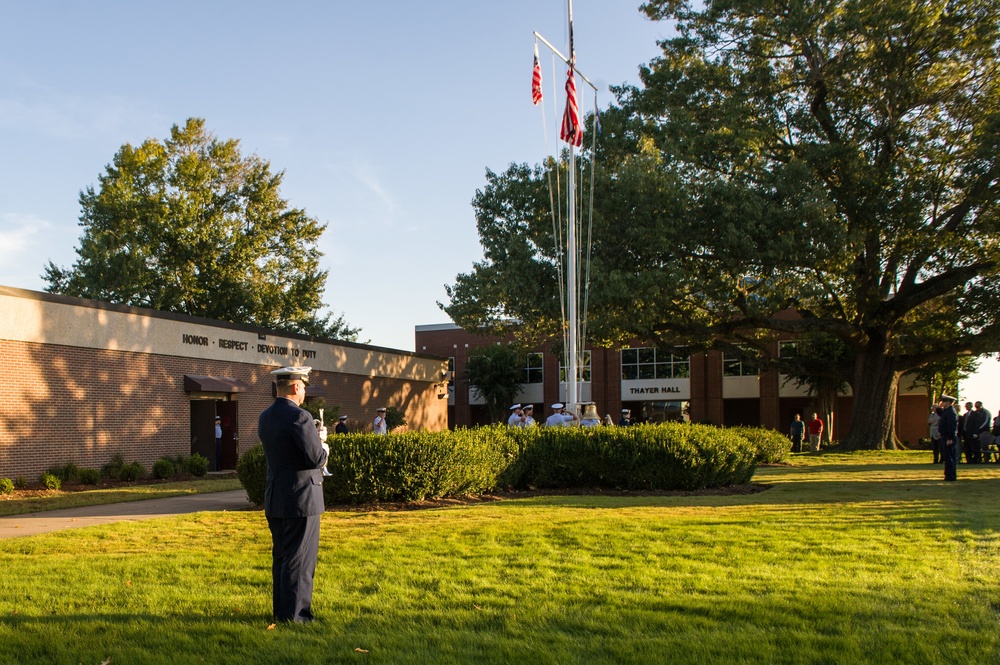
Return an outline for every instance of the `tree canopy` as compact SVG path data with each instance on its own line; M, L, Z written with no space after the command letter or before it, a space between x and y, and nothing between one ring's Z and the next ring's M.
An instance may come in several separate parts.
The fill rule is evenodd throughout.
M842 375L855 395L851 429L843 441L850 447L878 448L894 446L895 397L900 375L937 361L978 355L1000 349L1000 216L996 205L1000 187L1000 6L988 0L913 3L900 0L839 0L794 2L760 0L652 1L642 7L652 19L675 21L678 36L661 41L662 55L640 69L642 87L616 87L617 102L601 115L602 137L595 157L599 168L596 182L589 324L594 342L612 343L635 337L666 346L765 348L774 334L828 334L842 341L852 364ZM486 258L451 286L446 310L462 326L487 325L510 316L548 333L558 329L558 307L538 284L555 284L546 175L563 164L513 165L504 174L487 173L487 185L473 201ZM539 297L523 303L525 291Z
M220 140L206 130L204 120L192 118L182 127L174 125L167 140L148 139L138 146L123 145L100 177L98 189L90 186L80 194L82 236L77 251L78 259L70 269L48 263L43 276L50 292L352 341L359 333L340 317L318 316L328 272L318 269L321 253L315 245L326 227L300 209L291 208L279 191L284 172L273 173L269 163L256 155L242 156L237 139Z
M509 344L491 344L469 350L464 373L464 377L472 388L474 395L484 400L492 423L505 422L508 409L520 390L524 382L525 355L517 347Z

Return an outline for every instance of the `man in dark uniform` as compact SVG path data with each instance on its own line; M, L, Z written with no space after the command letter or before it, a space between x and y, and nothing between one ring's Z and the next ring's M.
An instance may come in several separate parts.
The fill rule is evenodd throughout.
M938 427L941 437L940 443L944 462L944 481L957 481L957 466L959 441L958 426L958 415L953 406L956 398L946 395L941 395L941 401L942 411Z
M273 614L278 621L308 622L312 620L311 601L319 542L320 515L324 510L322 484L322 471L326 466L329 448L321 441L311 415L299 407L304 403L310 367L287 367L270 372L276 379L276 400L259 416L258 431L267 461L267 472L264 508L272 538Z
M621 409L621 416L619 422L618 420L618 425L623 427L631 425L630 414L630 409Z
M346 434L349 432L348 428L346 424L348 417L344 415L339 416L337 425L335 427L335 434Z

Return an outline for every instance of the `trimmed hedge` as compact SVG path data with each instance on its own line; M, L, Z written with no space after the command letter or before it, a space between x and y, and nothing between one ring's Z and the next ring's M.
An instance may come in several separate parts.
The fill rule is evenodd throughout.
M327 505L377 501L406 501L471 494L506 488L603 488L625 490L695 490L748 483L759 463L779 461L788 450L788 442L780 433L758 428L726 428L678 423L626 427L514 428L499 426L438 432L411 432L387 436L356 434L329 437L331 452L328 467L332 475L324 480L324 498ZM266 478L266 459L259 443L241 457L237 472L251 502L262 505Z
M757 463L776 463L782 461L791 450L791 440L781 432L771 429L756 427L749 427L743 426L730 429L750 441L758 450Z
M248 500L255 505L263 505L265 495L267 464L262 444L258 443L245 452L239 459L237 465L237 475L242 485L246 489Z
M480 493L497 487L499 477L517 459L516 445L507 435L509 428L493 427L440 432L408 432L386 436L367 434L352 434L329 437L330 459L327 466L332 476L324 479L324 499L327 504L379 501L410 501L428 498Z

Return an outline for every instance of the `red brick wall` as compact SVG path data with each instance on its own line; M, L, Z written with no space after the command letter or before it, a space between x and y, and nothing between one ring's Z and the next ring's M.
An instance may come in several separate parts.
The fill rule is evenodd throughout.
M0 477L24 476L31 482L48 467L73 462L82 468L98 468L119 452L127 462L138 461L148 467L162 455L190 455L190 397L183 387L183 374L236 378L252 386L249 391L231 396L239 403L239 444L241 453L259 441L256 434L257 415L272 402L270 367L227 362L0 340L0 391L6 397L0 409ZM400 408L412 429L443 429L447 423L447 399L438 399L434 384L324 372L313 373L313 385L320 387L328 404L341 406L341 412L351 417L356 429L370 429L376 406L392 405Z
M476 335L457 329L415 331L416 352L456 358L456 376L455 407L451 425L467 426L473 423L468 402L468 385L461 377L469 349L497 342L497 338ZM726 423L726 403L723 399L722 353L718 350L691 354L690 411L691 422ZM813 399L806 397L780 398L780 376L776 371L761 372L759 398L743 403L730 402L731 417L740 416L735 411L741 408L763 425L787 432L793 408L805 408L807 420L813 407ZM621 408L620 392L621 388L620 357L617 349L592 349L592 396L601 414L611 413L616 422ZM897 405L897 433L900 439L915 445L920 438L926 436L927 398L919 395L904 395L899 398ZM549 413L548 405L563 398L558 393L558 362L547 344L538 350L544 350L545 402L543 413L535 413L536 420L543 420ZM839 439L850 429L853 398L841 396L838 400L833 436Z

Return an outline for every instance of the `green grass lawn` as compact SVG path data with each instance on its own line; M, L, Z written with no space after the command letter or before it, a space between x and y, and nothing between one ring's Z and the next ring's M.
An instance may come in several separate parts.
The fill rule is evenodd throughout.
M0 517L46 511L97 505L101 505L185 495L241 489L241 485L235 476L213 476L213 477L161 483L87 489L71 491L37 491L28 497L0 495Z
M1000 663L1000 466L959 467L959 482L946 484L926 453L794 455L791 464L760 469L755 480L772 488L754 495L643 497L557 496L399 512L328 512L324 517L314 607L321 620L307 626L270 626L270 538L261 512L213 513L87 528L0 542L0 662L93 663L178 663Z

